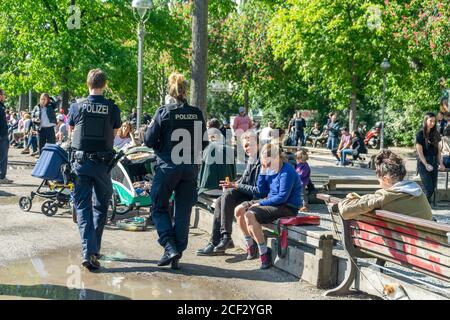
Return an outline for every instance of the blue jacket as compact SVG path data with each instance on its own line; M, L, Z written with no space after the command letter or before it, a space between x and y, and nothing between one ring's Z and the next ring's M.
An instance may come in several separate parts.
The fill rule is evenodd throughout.
M261 206L279 206L285 204L295 208L299 208L302 202L301 194L302 186L300 179L293 166L289 163L285 163L277 174L272 175L260 174L258 180L258 188L262 197L267 196L267 199L262 200L260 203Z

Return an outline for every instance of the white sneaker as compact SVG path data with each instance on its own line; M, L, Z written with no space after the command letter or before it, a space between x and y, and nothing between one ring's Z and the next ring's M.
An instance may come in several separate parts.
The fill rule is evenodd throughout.
M1 179L0 180L0 184L12 184L13 182L12 180L5 178Z

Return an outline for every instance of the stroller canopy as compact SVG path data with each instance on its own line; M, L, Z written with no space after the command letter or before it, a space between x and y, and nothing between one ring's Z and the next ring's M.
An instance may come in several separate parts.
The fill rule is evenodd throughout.
M37 163L32 172L32 176L46 180L56 180L61 181L63 180L62 171L61 167L65 164L69 163L68 155L66 151L59 146L55 144L46 144L43 149L40 157Z

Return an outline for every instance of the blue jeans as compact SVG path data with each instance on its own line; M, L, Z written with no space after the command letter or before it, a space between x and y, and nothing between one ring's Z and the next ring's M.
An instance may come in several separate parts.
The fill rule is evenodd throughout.
M3 136L0 136L0 179L2 179L6 178L7 170L8 157L9 145L9 140L7 135Z
M175 246L177 251L181 253L187 248L189 231L189 227L192 208L197 200L197 187L198 165L193 165L187 164L177 165L166 163L159 163L156 168L151 191L151 198L153 202L152 211L151 215L159 236L159 244L165 248L167 244ZM172 222L169 212L169 201L173 192L175 193L174 206L174 215Z
M100 254L102 236L107 217L108 208L113 191L112 186L111 177L106 164L94 162L90 160L86 160L81 163L76 162L72 165L76 175L74 192L73 196L77 213L78 225L81 238L83 260L87 261L89 257L95 254Z
M340 162L341 160L341 165L345 165L346 163L346 158L347 154L350 155L354 154L353 153L353 149L345 149L341 150L341 157Z
M333 137L329 136L327 142L327 149L332 150L336 150L339 144L339 140L338 137Z
M38 143L37 136L33 135L30 135L28 139L28 141L27 146L32 148L32 151L35 152L37 151L38 147Z

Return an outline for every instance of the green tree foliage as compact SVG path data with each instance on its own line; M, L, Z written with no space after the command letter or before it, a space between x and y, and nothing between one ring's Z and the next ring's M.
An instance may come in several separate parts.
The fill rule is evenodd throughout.
M379 68L379 64L388 54L392 49L392 34L390 28L392 21L389 17L383 20L372 17L381 10L382 1L345 0L341 1L325 0L288 0L285 6L280 9L273 19L269 30L269 34L273 44L276 56L285 59L287 64L296 66L299 74L305 81L310 82L320 88L327 88L328 96L333 102L333 107L342 110L349 108L350 128L355 128L357 108L362 108L363 96L367 94L365 90L372 78Z

